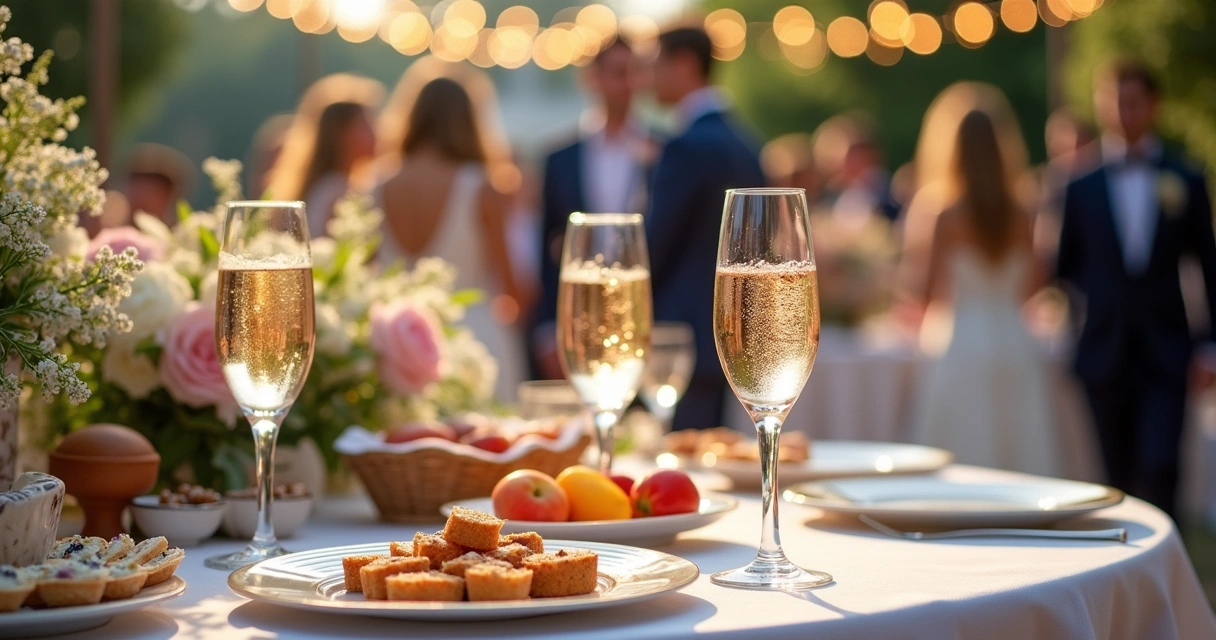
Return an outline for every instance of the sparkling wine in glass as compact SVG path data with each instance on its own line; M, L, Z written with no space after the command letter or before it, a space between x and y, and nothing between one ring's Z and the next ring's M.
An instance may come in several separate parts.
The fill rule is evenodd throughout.
M287 553L277 542L271 518L274 450L279 427L301 390L310 369L314 347L314 292L306 217L303 202L246 201L228 203L219 256L219 281L216 314L216 342L218 359L233 395L252 428L255 444L256 471L258 495L258 523L252 542L239 553L209 558L204 562L208 567L228 570Z
M613 457L613 432L623 412L636 396L649 350L652 321L652 302L648 257L641 214L594 214L572 213L568 221L559 280L557 319L557 340L564 372L593 416L596 430L600 470L606 474L610 471Z
M685 323L655 323L651 336L651 347L648 353L639 396L649 412L659 423L659 433L652 435L653 445L658 445L657 440L670 431L677 403L686 391L694 370L696 357L693 327Z
M786 590L808 589L832 582L831 575L803 569L789 561L781 548L778 517L778 442L782 423L808 380L818 349L820 326L817 280L804 191L800 189L735 189L727 192L722 223L715 283L714 333L721 364L732 389L757 426L762 472L762 534L757 557L746 567L713 574L710 579L717 584L740 588Z

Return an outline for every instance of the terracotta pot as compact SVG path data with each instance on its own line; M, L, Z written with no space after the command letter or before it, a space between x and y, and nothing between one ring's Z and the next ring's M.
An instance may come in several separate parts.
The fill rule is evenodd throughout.
M83 535L110 538L124 531L121 521L122 512L134 497L148 493L155 485L159 471L160 457L150 442L138 432L124 426L103 424L90 426L68 435L50 455L50 472L65 482L67 493L75 497L85 512Z

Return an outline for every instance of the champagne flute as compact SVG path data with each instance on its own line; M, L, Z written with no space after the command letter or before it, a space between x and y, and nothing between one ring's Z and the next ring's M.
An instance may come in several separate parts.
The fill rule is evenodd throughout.
M721 364L732 389L757 426L762 472L763 515L761 540L756 558L746 567L713 574L710 579L716 584L741 588L781 590L809 589L833 581L829 574L802 569L788 560L781 547L778 518L778 443L782 423L807 382L816 356L820 334L820 321L817 282L805 195L803 189L728 189L722 222L715 283L714 335Z
M314 349L314 293L307 221L303 202L248 201L228 203L221 240L216 325L217 355L226 380L238 405L252 426L255 447L258 506L257 528L251 543L236 554L207 558L205 563L208 567L228 570L287 553L276 541L271 514L274 448L280 425L300 392L310 368Z
M613 457L613 432L623 412L636 396L650 343L652 304L648 257L641 214L586 214L577 212L570 215L566 232L559 283L557 318L557 341L564 372L593 416L597 437L600 471L610 473Z

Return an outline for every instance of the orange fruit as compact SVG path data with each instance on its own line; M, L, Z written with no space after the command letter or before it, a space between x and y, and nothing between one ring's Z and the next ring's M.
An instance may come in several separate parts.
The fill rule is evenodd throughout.
M566 494L569 500L571 521L615 520L629 519L632 515L632 505L629 497L614 481L591 468L579 465L567 468L558 475L556 479L558 485Z

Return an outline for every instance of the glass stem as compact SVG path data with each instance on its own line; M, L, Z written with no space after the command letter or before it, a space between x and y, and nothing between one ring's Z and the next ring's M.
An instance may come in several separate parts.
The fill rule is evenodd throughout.
M255 442L255 458L258 493L258 517L256 530L252 541L254 546L269 547L277 543L272 518L273 474L274 453L281 415L270 417L257 417L252 422L252 430Z
M599 454L599 469L604 475L609 475L611 470L614 452L614 430L619 418L617 411L597 411L594 416Z
M781 547L778 516L778 467L779 437L782 426L781 420L774 416L767 416L756 422L758 437L762 476L762 495L763 503L761 539L757 558L758 562L774 563L786 561Z

